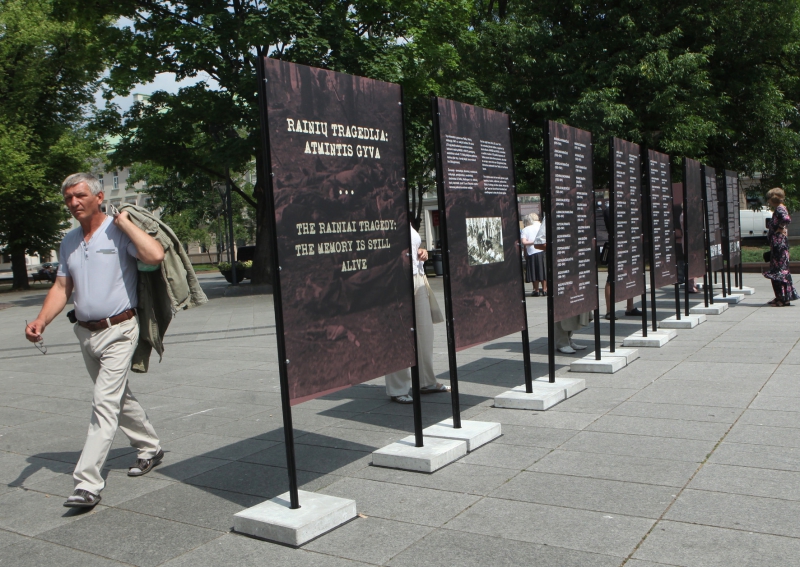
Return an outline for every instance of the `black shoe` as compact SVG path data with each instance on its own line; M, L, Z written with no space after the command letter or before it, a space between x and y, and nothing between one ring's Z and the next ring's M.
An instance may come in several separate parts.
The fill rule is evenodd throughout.
M625 316L631 316L629 317L636 316L641 316L642 314L641 310L637 308L625 312Z
M162 461L164 454L163 449L160 449L158 453L152 459L138 459L136 465L129 467L128 476L141 476L149 472Z
M604 317L607 320L611 320L613 316L614 321L620 319L614 314L610 313L606 313Z
M63 505L65 507L92 508L99 503L102 497L83 489L76 489Z
M531 294L532 297L539 297L540 293L537 291L533 291Z

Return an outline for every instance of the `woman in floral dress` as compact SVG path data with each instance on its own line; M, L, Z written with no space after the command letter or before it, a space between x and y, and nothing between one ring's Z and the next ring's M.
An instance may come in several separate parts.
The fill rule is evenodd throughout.
M767 194L768 201L774 212L770 224L767 238L770 245L770 267L768 271L764 272L764 276L772 280L772 284L775 295L775 299L771 301L770 305L778 307L789 306L792 300L800 299L800 296L793 285L792 277L789 271L789 264L790 256L787 225L792 221L784 204L785 194L781 188L773 188Z

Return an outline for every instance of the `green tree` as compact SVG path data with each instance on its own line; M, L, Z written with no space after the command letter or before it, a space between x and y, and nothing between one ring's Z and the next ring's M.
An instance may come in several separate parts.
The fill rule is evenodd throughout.
M116 61L108 79L109 94L128 94L136 83L151 81L158 72L174 72L178 79L200 75L209 79L173 94L155 92L146 104L136 104L123 116L112 106L99 119L100 128L112 128L122 137L113 158L117 164L156 163L185 177L201 173L216 181L224 180L226 168L242 174L254 159L257 175L251 195L231 177L232 190L254 210L250 217L256 222L256 254L252 275L253 283L269 283L269 228L258 117L256 66L256 46L264 46L272 57L374 77L397 76L394 54L407 26L407 7L414 4L409 0L373 1L311 0L180 0L167 3L154 0L131 0L119 14L129 19L132 25L118 30Z
M64 0L0 0L0 156L0 248L12 256L13 288L28 288L25 254L45 254L58 246L67 216L60 193L60 183L65 176L86 167L97 147L83 127L86 107L93 101L93 94L104 66L101 44L104 30L111 23L92 2L82 3Z

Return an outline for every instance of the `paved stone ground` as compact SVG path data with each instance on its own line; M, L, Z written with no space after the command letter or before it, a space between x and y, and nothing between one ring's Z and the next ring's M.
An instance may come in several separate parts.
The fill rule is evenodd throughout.
M165 360L146 375L133 375L132 387L149 412L168 452L164 463L146 477L131 480L124 473L135 457L120 433L107 463L108 481L101 506L84 514L61 507L72 486L70 473L82 447L90 410L91 389L73 333L63 316L46 331L47 356L43 356L21 336L25 320L35 318L42 294L2 294L0 316L0 566L249 566L264 565L338 567L369 565L482 567L511 565L655 567L659 565L702 566L796 565L800 556L800 307L777 309L763 306L771 295L766 280L748 273L745 284L757 287L757 294L693 330L683 330L665 349L641 349L642 358L614 376L585 375L589 389L544 413L493 409L493 396L523 381L519 336L511 336L458 354L464 418L503 422L503 437L430 476L370 467L370 452L411 432L411 407L388 403L381 379L300 405L294 409L301 488L355 499L362 517L296 550L230 533L234 513L287 490L271 296L228 296L220 278L203 278L213 300L208 306L180 314L169 331ZM535 376L546 374L545 299L528 300ZM425 396L423 406L425 425L450 416L448 396ZM447 379L444 326L436 325L436 369ZM619 320L620 337L636 331L638 322ZM661 293L662 318L672 305L671 295ZM560 373L566 373L570 357L559 357ZM440 294L441 280L431 280ZM589 328L582 336L591 344Z

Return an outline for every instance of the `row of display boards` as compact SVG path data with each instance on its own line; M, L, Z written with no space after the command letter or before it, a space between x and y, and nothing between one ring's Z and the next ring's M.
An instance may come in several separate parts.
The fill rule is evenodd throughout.
M444 277L445 312L453 417L423 430L417 364L415 294L405 150L402 89L398 85L262 57L259 67L261 126L271 223L274 305L289 492L239 513L233 518L236 532L297 546L357 516L354 501L298 490L291 411L293 405L410 367L415 435L375 451L372 464L430 473L501 435L500 424L460 420L456 351L521 332L525 384L495 398L495 407L543 410L586 388L584 379L555 377L554 326L565 319L594 312L595 353L573 363L571 370L612 373L639 356L634 349L616 349L613 320L609 348L601 350L595 217L599 214L592 177L593 149L591 133L551 121L545 126L547 185L544 195L548 296L549 376L532 379L510 117L504 113L434 97L432 107ZM648 333L647 309L633 346L661 346L675 334L656 324L655 289L674 285L676 300L675 322L681 325L699 321L687 304L683 315L678 302L678 252L674 232L679 223L668 156L615 138L610 147L614 185L610 190L611 230L609 272L615 302L638 296L646 303L645 261L649 262L653 330ZM738 174L726 171L718 201L716 171L686 158L681 196L684 240L683 268L688 277L700 277L739 264Z

